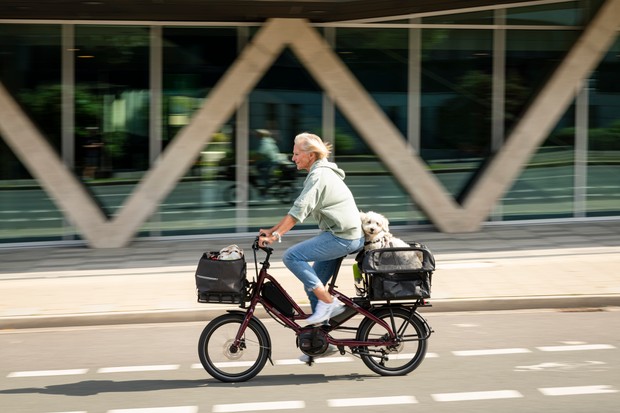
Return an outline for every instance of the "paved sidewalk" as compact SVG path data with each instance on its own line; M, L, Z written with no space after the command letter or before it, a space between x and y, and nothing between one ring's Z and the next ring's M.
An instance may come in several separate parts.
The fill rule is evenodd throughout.
M233 306L196 303L194 273L199 258L203 251L217 250L234 242L245 249L248 261L248 276L253 278L255 271L250 246L254 235L252 234L176 240L171 239L138 241L123 249L92 250L82 246L64 246L14 249L0 247L0 329L119 323L207 320ZM470 234L443 234L429 228L393 231L404 240L424 242L434 253L438 265L433 280L433 306L422 311L462 311L508 309L620 306L620 221L596 221L583 223L488 225L481 232ZM310 231L287 234L282 244L275 244L276 251L272 260L272 272L299 303L306 304L307 300L298 280L285 269L280 260L286 247L308 236ZM352 256L343 263L338 284L340 291L354 296L351 265L354 261Z

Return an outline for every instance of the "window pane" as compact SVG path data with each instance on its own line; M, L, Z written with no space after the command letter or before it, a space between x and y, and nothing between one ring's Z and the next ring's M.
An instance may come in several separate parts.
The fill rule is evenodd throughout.
M573 216L574 178L574 134L575 120L574 107L570 107L534 156L529 160L526 168L503 199L501 212L505 220L536 218L567 217ZM543 87L576 39L579 33L568 31L524 31L512 30L507 32L506 71L506 127L507 133L516 126L527 107Z
M129 27L77 26L75 30L75 138L76 170L107 213L113 216L148 168L149 127L149 30L144 27Z
M0 26L0 81L18 103L60 157L61 139L61 30L59 25L21 25L9 24ZM65 228L62 213L14 154L4 140L0 138L0 242L9 242L58 239L73 233L73 229Z
M428 29L423 31L422 41L421 94L421 117L422 155L449 192L457 198L490 152L491 133L492 85L492 31Z
M297 171L296 165L291 161L295 135L305 131L317 134L322 137L322 91L313 78L290 50L285 49L249 96L250 135L249 140L249 158L248 219L248 226L254 229L273 226L289 209L300 192L307 171ZM316 224L311 218L295 228L316 228Z
M163 74L162 137L164 150L184 126L188 125L194 115L206 100L210 92L235 59L237 54L237 30L233 28L167 28L163 28ZM234 116L217 131L198 156L193 164L160 206L158 214L150 219L145 226L151 233L172 234L202 234L234 231L237 223L234 204L230 205L224 201L223 194L226 187L234 177L220 173L223 165L234 165L235 155L235 121Z
M526 167L502 200L502 212L504 220L573 217L574 185L574 158L575 154L574 143L574 107L571 107L563 117L545 142L528 162Z
M407 29L338 29L335 49L340 58L397 128L406 140L407 128L408 107L407 103L408 85L409 34ZM393 224L402 224L421 221L425 219L382 162L339 110L337 110L335 128L335 161L347 173L347 181L361 210L378 212L387 216Z
M617 39L614 45L608 52L593 75L589 84L589 102L590 114L588 135L587 202L587 216L611 216L620 214L620 84L617 77L620 72L620 40Z

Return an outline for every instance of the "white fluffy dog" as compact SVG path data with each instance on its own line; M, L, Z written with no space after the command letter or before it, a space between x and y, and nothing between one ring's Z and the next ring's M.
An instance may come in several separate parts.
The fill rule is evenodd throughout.
M371 211L367 212L360 212L360 216L362 223L362 228L365 238L365 244L364 249L368 251L379 248L400 247L409 247L409 244L402 240L392 235L389 231L389 222L386 217L378 213Z
M364 250L368 251L380 248L393 248L410 247L410 245L401 239L394 236L389 232L389 222L386 217L378 213L371 211L366 212L360 212L360 216L362 223L362 228L365 237ZM411 255L411 261L412 268L422 268L422 253L419 251L414 251Z

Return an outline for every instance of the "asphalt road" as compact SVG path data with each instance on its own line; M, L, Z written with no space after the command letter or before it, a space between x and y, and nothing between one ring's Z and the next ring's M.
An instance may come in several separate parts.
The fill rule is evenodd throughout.
M362 413L389 410L448 412L515 412L617 413L620 400L620 339L617 328L620 323L620 310L616 308L452 313L427 313L426 317L436 332L430 338L428 356L417 370L405 377L379 377L350 355L329 357L311 367L298 362L294 335L269 319L264 320L272 338L274 366L268 364L258 376L246 383L224 384L209 377L199 363L196 348L204 323L182 323L16 330L0 331L0 404L2 412L21 413L76 412L151 413L195 413L199 412L284 411Z

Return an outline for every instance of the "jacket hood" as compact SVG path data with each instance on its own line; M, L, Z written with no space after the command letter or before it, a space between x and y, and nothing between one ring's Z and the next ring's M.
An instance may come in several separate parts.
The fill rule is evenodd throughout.
M334 171L340 178L344 180L346 175L345 174L344 170L340 169L335 163L328 161L325 159L320 159L315 162L311 167L311 171L315 169L316 168L328 168Z

